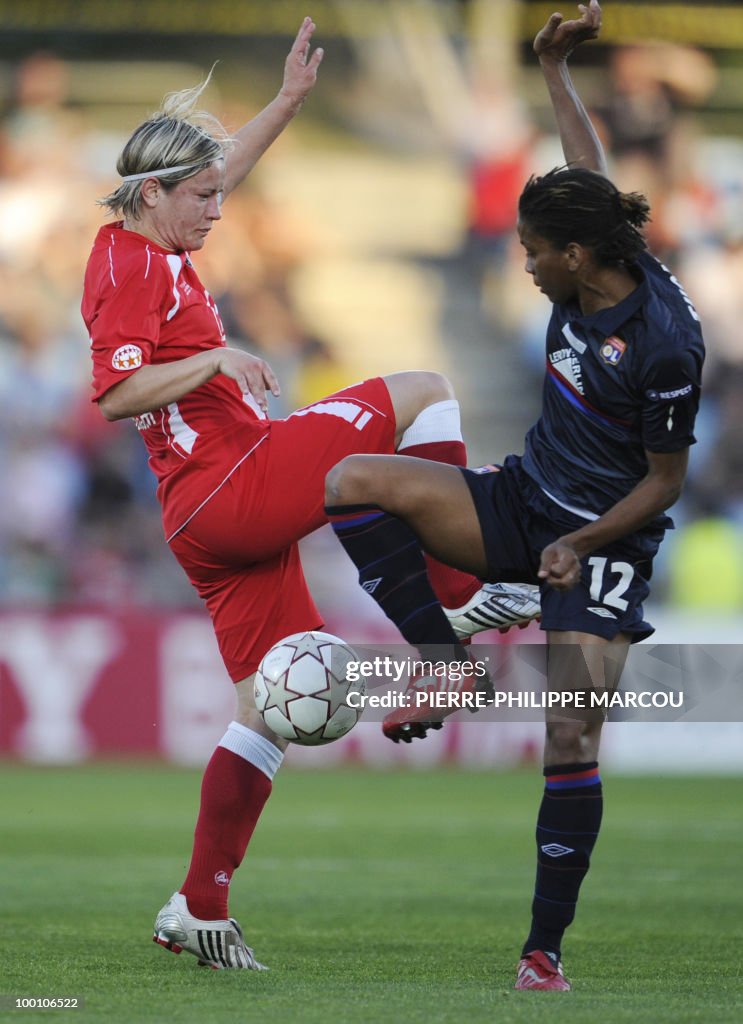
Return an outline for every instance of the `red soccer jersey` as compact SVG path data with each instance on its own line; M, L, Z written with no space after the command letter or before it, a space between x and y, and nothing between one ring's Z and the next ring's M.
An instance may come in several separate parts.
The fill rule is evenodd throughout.
M225 346L225 336L216 305L200 281L186 253L169 253L142 235L125 230L119 222L99 229L86 270L82 314L90 335L93 364L93 402L144 364L164 364L181 360L202 351ZM250 395L243 395L235 381L219 374L178 401L134 418L149 453L149 463L158 478L158 492L167 538L177 532L267 434L271 427Z

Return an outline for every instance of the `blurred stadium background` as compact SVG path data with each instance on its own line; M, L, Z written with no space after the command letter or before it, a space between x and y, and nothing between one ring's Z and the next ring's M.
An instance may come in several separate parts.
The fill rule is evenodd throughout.
M368 374L420 367L450 374L460 395L471 465L498 459L519 446L539 406L546 302L530 284L514 234L516 198L528 173L561 163L544 89L530 53L531 38L554 7L516 0L317 0L313 3L168 0L0 2L0 474L0 756L46 764L131 754L202 764L231 713L232 695L203 610L163 541L153 486L138 435L130 423L106 424L89 401L88 341L78 312L83 268L102 214L94 202L115 184L115 159L128 134L172 90L197 83L219 59L205 105L235 129L275 95L291 38L305 13L313 14L326 55L317 87L305 108L226 207L224 220L196 264L219 304L231 343L266 355L284 384L277 416ZM677 273L701 313L709 351L704 400L687 488L657 568L651 617L660 643L738 643L743 600L743 5L730 3L657 3L606 3L602 41L576 53L573 72L602 130L619 187L644 191L653 202L652 249ZM527 763L538 756L540 728L528 725L450 730L405 752L388 749L372 725L324 751L293 751L297 765L355 760L424 765L454 759L470 764ZM605 758L624 768L641 767L743 770L742 725L623 726L609 731ZM330 630L358 643L396 639L359 587L333 538L321 530L302 545L307 571ZM538 630L517 637L540 643Z

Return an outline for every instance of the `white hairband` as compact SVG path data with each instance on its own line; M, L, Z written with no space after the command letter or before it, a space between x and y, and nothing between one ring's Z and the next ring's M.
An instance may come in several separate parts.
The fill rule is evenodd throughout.
M150 171L127 175L122 177L122 182L126 182L142 180L152 177L157 177L186 170L197 169L199 165L181 165L165 168L161 168Z

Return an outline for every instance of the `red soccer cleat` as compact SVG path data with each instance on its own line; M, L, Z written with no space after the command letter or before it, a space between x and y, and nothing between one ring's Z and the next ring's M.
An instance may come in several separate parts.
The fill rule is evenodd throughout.
M397 708L384 718L382 728L384 735L395 743L400 742L410 743L414 738L425 738L427 731L441 729L445 718L464 708L473 712L484 706L484 702L492 698L492 687L488 678L468 676L454 682L446 676L428 676L418 679L411 679L403 695L405 705Z
M561 962L552 960L547 954L539 950L534 950L524 956L519 963L517 973L517 978L514 988L518 990L567 991L571 989L571 983L565 978Z

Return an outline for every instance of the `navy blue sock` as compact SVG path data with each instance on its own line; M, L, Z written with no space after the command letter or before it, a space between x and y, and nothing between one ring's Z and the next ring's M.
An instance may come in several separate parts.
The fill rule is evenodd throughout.
M398 628L405 640L414 645L458 645L458 640L430 584L422 551L416 535L404 521L385 512L373 505L326 507L326 513L339 540L359 571L359 583L369 593Z
M574 918L580 886L589 868L590 857L600 828L603 806L602 788L597 762L544 767L545 789L536 827L537 869L531 930L522 951L522 955L537 949L544 951L555 960L559 960L562 935Z

